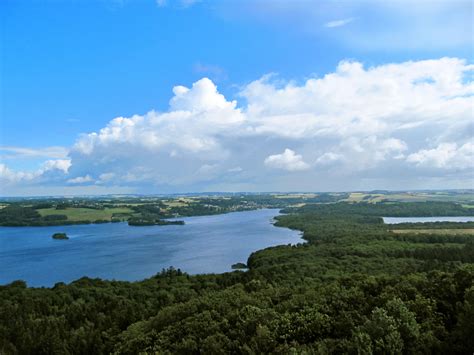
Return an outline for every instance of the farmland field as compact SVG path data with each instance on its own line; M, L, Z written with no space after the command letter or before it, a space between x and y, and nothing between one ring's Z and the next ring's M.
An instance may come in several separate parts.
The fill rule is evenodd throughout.
M40 209L38 211L42 216L55 215L67 215L68 220L72 221L95 220L110 220L114 214L120 213L125 214L132 214L133 212L130 208L124 207L116 207L112 208L97 209L85 208L69 208L58 210L54 208Z

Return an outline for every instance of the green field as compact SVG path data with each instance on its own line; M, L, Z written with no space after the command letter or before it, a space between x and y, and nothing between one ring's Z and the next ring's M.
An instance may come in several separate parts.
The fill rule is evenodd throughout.
M54 208L40 209L38 211L42 216L55 215L66 215L70 221L82 221L87 220L91 221L100 220L110 220L114 214L120 213L125 214L132 214L133 212L130 208L124 207L107 208L101 209L81 208L77 208L71 207L64 209L58 210Z
M188 206L191 201L187 200L171 200L167 201L162 202L168 207L184 207Z

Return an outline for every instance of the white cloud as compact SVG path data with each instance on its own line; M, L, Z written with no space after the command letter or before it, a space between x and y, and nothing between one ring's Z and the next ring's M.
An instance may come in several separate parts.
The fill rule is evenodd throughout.
M264 161L265 165L271 168L281 169L289 171L300 171L309 169L310 166L304 161L301 155L297 155L293 150L286 148L283 153L268 156Z
M325 23L325 27L330 28L340 27L344 26L348 24L354 20L354 18L347 18L345 19L335 20Z
M206 118L213 120L217 123L226 122L239 122L243 120L243 118L236 109L237 101L227 101L225 97L217 91L216 85L209 78L204 78L192 84L192 88L188 88L183 86L175 86L172 91L175 95L170 101L170 109L173 111L182 111L200 113L204 112L211 113L230 113L229 117L217 117L210 115Z
M69 159L59 159L55 160L47 160L47 161L43 163L43 168L42 166L41 172L44 172L54 170L59 170L66 174L71 166L71 160Z
M472 157L472 112L474 105L474 85L469 76L474 70L474 66L456 58L394 63L367 68L360 62L342 61L333 73L308 79L302 83L275 81L274 77L267 76L243 86L238 96L240 102L226 98L209 78L204 78L189 86L175 86L168 110L163 112L151 111L143 115L115 118L100 130L80 136L65 157L63 152L33 172L15 172L3 164L0 171L3 181L23 183L45 182L49 179L66 184L84 184L132 186L142 192L168 191L206 189L210 186L244 186L263 189L270 188L284 190L337 188L350 189L346 182L349 176L357 190L357 179L368 179L375 176L389 188L400 175L421 178L428 175L443 180L462 170L459 181L469 174ZM279 170L306 172L298 181L278 179L286 175ZM277 168L270 178L265 167ZM437 173L429 168L439 169ZM312 186L318 180L318 187Z
M344 157L340 154L339 154L331 152L326 152L317 158L316 163L319 164L324 165L333 163L341 160Z
M93 178L89 175L84 175L86 176L81 176L70 179L67 180L68 183L75 184L81 184L91 182L93 181Z
M460 146L455 143L443 143L432 149L423 149L417 152L411 154L407 157L407 161L415 164L419 166L425 166L446 169L474 169L474 142L468 142Z
M0 162L0 184L6 185L40 183L44 182L46 180L64 177L68 172L68 170L71 165L71 161L68 159L58 159L56 160L48 160L43 163L40 168L34 171L16 171L11 169L6 165Z
M225 134L237 126L244 120L244 116L236 106L236 101L227 101L223 95L217 92L217 88L211 80L204 78L193 84L192 88L177 86L173 88L174 96L170 101L170 111L166 113L151 111L144 116L136 115L129 118L119 117L114 119L104 128L97 133L95 132L82 136L76 143L73 150L86 155L91 154L95 149L115 145L130 146L153 151L166 149L176 156L180 151L195 152L210 151L214 149L218 150L219 144L214 135L221 133Z
M291 82L283 86L272 83L266 77L251 83L243 89L242 94L248 102L247 113L257 134L274 134L294 139L324 136L344 137L349 136L389 135L407 128L446 125L451 125L454 119L458 124L468 124L471 119L474 86L470 83L463 83L462 79L465 73L474 69L473 65L467 65L464 61L453 58L444 58L437 60L431 60L384 65L365 69L360 62L341 62L336 71L321 78L310 79L299 86ZM433 83L419 85L416 80L428 77L433 78Z
M35 175L34 173L23 172L19 171L14 171L9 168L4 164L0 163L0 182L3 184L18 183L22 181L29 180L33 179Z

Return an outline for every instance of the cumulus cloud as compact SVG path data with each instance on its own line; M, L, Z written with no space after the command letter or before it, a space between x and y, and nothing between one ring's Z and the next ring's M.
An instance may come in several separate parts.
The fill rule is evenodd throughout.
M342 61L334 71L321 77L312 77L301 83L278 80L273 76L265 76L242 87L237 96L239 102L225 97L210 79L204 78L189 86L175 85L167 111L151 111L145 114L114 118L100 130L81 135L65 157L47 162L36 172L15 172L3 165L0 173L10 181L44 181L50 174L56 181L62 176L64 184L90 184L116 186L131 186L142 192L206 189L210 186L247 186L259 191L268 188L284 190L358 189L357 182L375 177L389 189L401 174L409 179L421 178L427 174L449 185L450 172L461 172L458 180L467 177L472 169L472 112L474 105L474 85L471 78L474 66L459 58L442 58L434 60L412 61L368 67L356 61ZM277 176L285 171L305 171L298 180L279 180ZM347 185L348 175L353 185ZM271 175L268 168L275 168Z
M0 162L0 182L3 184L17 183L23 181L27 180L31 180L35 176L34 173L24 172L18 171L14 171L9 168L4 164Z
M43 173L47 171L55 170L59 170L63 172L64 173L68 173L68 171L71 165L71 160L69 159L59 159L55 160L48 160L44 162L43 167L40 171Z
M6 165L0 162L0 183L4 185L20 184L41 183L47 182L48 180L52 180L63 177L68 171L71 165L71 161L68 159L57 159L55 160L48 160L43 163L40 168L34 171L16 171L11 169Z
M165 113L150 111L144 116L136 115L129 118L119 117L114 119L105 127L99 131L84 135L76 142L73 151L88 155L101 147L119 146L138 147L149 151L164 150L171 150L175 156L183 151L195 153L219 149L219 143L216 137L217 133L227 134L228 130L233 130L244 120L244 116L237 107L237 101L227 101L223 95L218 92L214 83L206 77L193 84L191 88L176 85L173 89L174 96L170 101L170 111Z
M432 149L423 149L417 152L411 154L407 157L407 161L415 164L419 166L425 166L446 169L474 169L474 142L468 142L460 146L455 143L443 143Z
M465 61L454 58L444 58L437 60L431 60L383 65L366 69L360 62L341 62L334 73L328 74L321 78L309 79L300 86L291 82L282 86L278 86L265 77L246 86L242 93L248 103L248 115L256 123L255 130L259 133L276 134L291 138L305 138L322 136L385 135L406 129L447 124L453 119L460 123L468 124L471 118L473 85L462 81L465 73L474 69L474 65L466 65ZM428 77L434 81L420 84L418 80Z
M293 150L286 148L283 153L268 156L264 161L265 165L271 168L275 168L290 171L300 171L309 169L310 166L305 162L303 160L302 156L297 154Z

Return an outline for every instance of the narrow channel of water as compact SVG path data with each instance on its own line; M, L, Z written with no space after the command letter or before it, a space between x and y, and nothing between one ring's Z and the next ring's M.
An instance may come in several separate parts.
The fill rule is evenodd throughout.
M383 217L384 223L389 224L412 223L440 222L474 222L474 217L468 216L460 216L458 217Z

